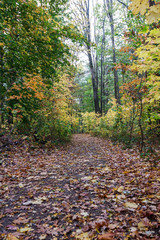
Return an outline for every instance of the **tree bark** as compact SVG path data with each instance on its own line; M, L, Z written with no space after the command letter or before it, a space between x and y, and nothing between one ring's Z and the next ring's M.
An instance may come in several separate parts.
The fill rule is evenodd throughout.
M91 50L91 36L90 19L90 7L89 0L88 1L87 5L86 3L86 8L87 24L87 38L88 42L87 47L87 51L89 62L90 69L91 73L92 82L93 90L93 94L95 110L95 113L100 113L99 103L98 90L98 86L96 76L96 66L94 66L93 61Z
M107 8L107 12L110 24L111 32L112 49L112 54L113 62L114 66L116 64L116 60L115 45L114 32L114 28L113 11L113 5L112 0L106 0ZM115 97L117 101L118 104L120 104L120 98L119 87L118 78L118 74L116 69L113 70L114 74L114 91Z
M102 116L103 112L103 104L104 106L103 102L105 101L103 101L104 85L104 53L105 37L105 27L104 29L105 25L104 27L105 23L105 17L104 15L103 24L103 33L102 37L101 50L101 107L100 112Z

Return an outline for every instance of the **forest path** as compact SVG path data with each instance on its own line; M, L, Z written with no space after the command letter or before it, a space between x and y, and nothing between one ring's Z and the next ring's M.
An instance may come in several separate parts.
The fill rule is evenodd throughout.
M138 153L131 149L122 150L121 146L113 145L110 141L84 134L75 134L68 146L53 149L53 152L31 147L12 148L10 152L4 154L0 178L1 182L0 189L1 196L0 201L1 206L0 211L0 239L16 240L17 239L49 239L56 240L71 239L90 240L97 239L101 240L110 239L158 239L158 223L159 219L158 210L160 209L158 192L159 182L158 172L157 168L150 168L150 164L141 160Z

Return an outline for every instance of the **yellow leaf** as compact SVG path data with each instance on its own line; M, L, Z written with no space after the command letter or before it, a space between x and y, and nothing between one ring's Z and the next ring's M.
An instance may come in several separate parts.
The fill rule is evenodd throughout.
M154 29L150 31L150 36L156 37L160 37L160 29Z
M76 237L75 235L76 239L83 240L91 240L91 239L88 234L89 233L83 233L81 234L77 236Z
M135 209L139 207L138 206L136 203L131 202L127 202L124 204L126 208L131 208Z
M139 230L143 231L147 230L147 229L146 225L142 222L139 222L138 225Z
M149 7L149 3L148 0L132 0L132 2L129 6L129 9L132 10L133 14L138 14L140 12L142 14L144 14L145 13L147 8Z
M19 232L20 231L22 233L33 231L35 229L33 229L29 227L23 227L25 228L20 228Z
M106 167L101 170L103 171L111 171L111 170L107 165Z
M45 234L41 234L43 235L40 235L39 239L42 240L46 239L47 235Z
M13 235L10 233L7 235L7 240L18 240L18 238L17 238Z
M160 19L160 5L158 4L151 6L146 16L146 18L149 24L153 23L154 22L158 22Z
M116 190L120 193L122 193L124 189L124 188L125 187L121 186Z

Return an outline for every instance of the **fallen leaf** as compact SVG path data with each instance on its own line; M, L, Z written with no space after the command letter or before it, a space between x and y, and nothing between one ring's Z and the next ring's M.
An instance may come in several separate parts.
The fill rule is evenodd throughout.
M36 200L31 202L33 203L31 204L38 204L38 205L42 204L43 200L39 199Z
M99 219L101 220L98 220L93 223L95 228L99 230L101 228L104 226L107 226L107 221L103 219Z
M88 234L89 233L83 233L81 234L77 236L76 237L75 235L76 239L81 240L91 240L91 239Z
M88 212L82 211L81 210L80 214L85 217L89 216Z
M15 232L13 233L12 234L12 235L19 239L23 239L22 236L23 238L24 234L25 233Z
M138 224L138 228L140 231L144 231L148 229L147 228L146 226L143 222L139 222Z
M100 235L98 236L98 240L114 240L113 235L112 233L106 233L102 235Z
M101 170L103 171L111 171L111 170L107 165L106 167Z
M43 235L40 235L39 239L42 240L46 239L47 235L45 234L41 234Z
M20 228L19 232L23 233L32 231L35 230L29 227L23 227L25 228Z
M27 219L24 217L19 217L19 218L14 220L13 223L16 224L24 224L29 222L29 219Z
M122 187L121 185L117 190L117 192L122 193L124 189L123 185Z
M114 229L119 225L117 224L109 224L108 227L110 229Z
M131 202L127 202L123 205L127 208L131 208L135 209L139 207L138 206L136 203Z
M42 204L42 202L48 200L44 195L43 197L34 198L36 199L34 200L30 200L26 202L23 203L24 206L26 206L34 204Z
M21 188L25 187L24 186L23 183L19 183L18 187L19 186Z
M87 176L80 179L84 180L91 180L93 178L91 176Z
M7 240L18 240L18 238L17 238L13 235L10 233L7 235Z
M153 237L155 233L154 231L146 231L142 234L144 234L148 237Z
M135 227L131 227L130 230L132 232L136 232L137 230L137 228Z
M17 230L18 228L18 227L13 225L9 225L8 224L7 229L12 230Z
M29 201L23 203L24 207L25 206L31 205L33 201L29 200Z

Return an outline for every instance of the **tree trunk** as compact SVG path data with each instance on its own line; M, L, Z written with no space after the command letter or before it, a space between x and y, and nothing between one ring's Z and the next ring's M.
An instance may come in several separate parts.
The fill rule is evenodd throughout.
M116 63L116 59L115 46L114 33L114 29L113 12L113 7L112 0L106 0L107 8L108 11L107 12L110 24L111 30L111 36L112 46L113 62L114 66ZM118 74L116 69L114 69L114 91L115 97L117 101L118 104L120 104L120 100L119 87L118 78Z
M108 73L108 69L107 66L104 70L105 81L104 82L104 96L106 96L106 98L104 102L104 112L107 113L108 109L106 107L108 103L109 99L109 89L108 91L109 87Z
M91 74L92 81L93 91L94 103L95 109L95 113L99 113L100 112L99 105L98 91L96 81L96 74L93 66L92 57L90 53L90 49L88 47L88 53L89 63Z
M105 18L104 16L103 23L103 33L102 37L101 50L101 116L103 113L103 101L104 85L104 54L105 38L105 27L104 29L105 22Z
M88 42L87 47L88 52L87 50L88 55L89 63L91 74L93 90L93 94L95 110L95 113L100 113L99 103L98 90L98 86L96 76L96 70L93 63L93 60L91 52L91 37L90 20L90 9L89 0L88 1L87 8L86 8L87 24L87 38Z

